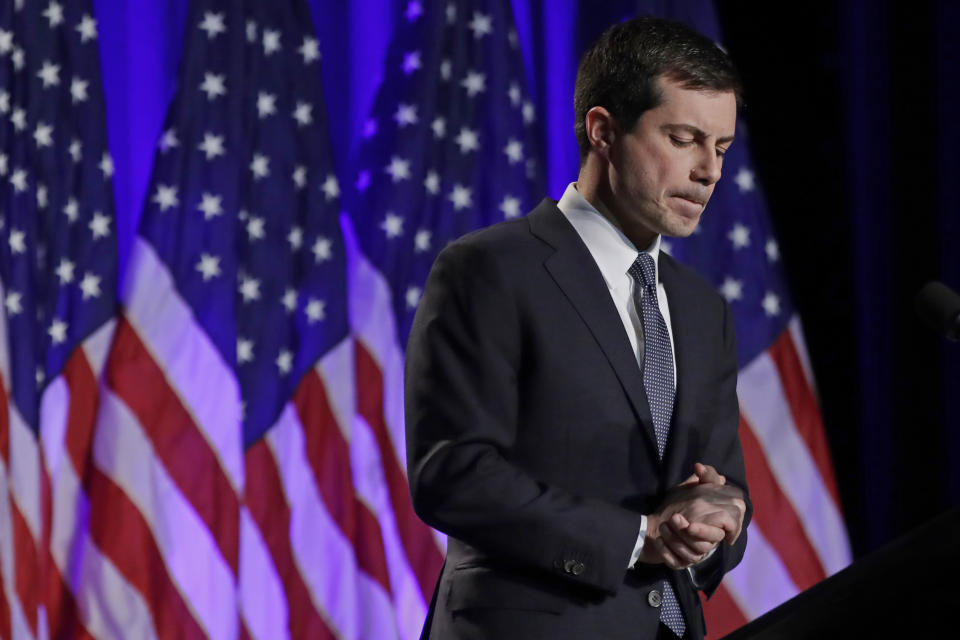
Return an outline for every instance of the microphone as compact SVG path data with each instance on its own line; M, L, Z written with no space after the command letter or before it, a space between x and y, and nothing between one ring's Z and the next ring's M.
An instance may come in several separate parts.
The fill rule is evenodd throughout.
M960 341L960 295L942 283L934 281L926 284L918 293L915 301L917 313L931 328L943 334L952 341Z

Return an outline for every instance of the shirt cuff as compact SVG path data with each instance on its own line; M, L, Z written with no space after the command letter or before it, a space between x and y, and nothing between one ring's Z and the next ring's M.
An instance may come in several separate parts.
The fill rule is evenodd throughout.
M639 533L627 568L629 569L635 566L642 552L647 529L647 515L641 515L641 521Z
M702 586L697 579L697 567L706 562L716 551L719 545L709 551L704 558L697 563L687 568L687 571L692 582L695 588L700 589Z

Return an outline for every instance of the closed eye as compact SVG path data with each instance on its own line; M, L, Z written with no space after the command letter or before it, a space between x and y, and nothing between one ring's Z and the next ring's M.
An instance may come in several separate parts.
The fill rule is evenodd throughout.
M685 139L674 136L670 136L671 141L675 147L687 147L695 142L691 139Z

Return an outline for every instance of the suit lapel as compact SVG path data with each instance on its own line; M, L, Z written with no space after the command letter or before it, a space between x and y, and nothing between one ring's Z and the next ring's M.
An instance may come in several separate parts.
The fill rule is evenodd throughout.
M624 329L622 321L608 292L608 288L598 267L578 234L551 200L546 199L527 217L532 233L553 247L555 251L544 263L547 270L586 324L616 374L647 437L649 445L656 451L656 440L648 403L644 391L642 376Z

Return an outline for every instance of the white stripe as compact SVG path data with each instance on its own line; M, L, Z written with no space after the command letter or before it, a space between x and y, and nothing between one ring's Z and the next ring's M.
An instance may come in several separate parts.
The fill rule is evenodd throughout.
M226 475L238 493L242 493L243 482L242 419L240 387L232 371L206 333L195 321L191 309L179 296L170 273L149 244L141 238L137 238L132 248L124 297L126 314L158 366L162 369L172 388L217 456Z
M12 639L29 639L33 637L23 611L21 603L16 593L15 574L15 564L16 560L13 547L12 518L10 499L10 487L8 483L8 469L0 456L0 564L2 564L2 586L10 610ZM15 452L11 450L11 458Z
M334 633L343 638L390 638L396 635L391 604L384 590L373 580L358 570L352 544L342 533L327 511L315 483L314 476L305 454L305 439L294 407L289 402L275 426L268 433L267 442L275 458L291 514L290 533L292 550L302 576L319 608L332 623Z
M824 484L818 468L804 441L797 432L776 366L768 352L764 352L740 372L737 387L742 412L757 438L782 492L797 513L804 530L819 558L827 575L835 573L850 564L851 554L846 531L841 514Z
M129 584L93 543L88 532L89 500L82 490L74 468L69 461L61 466L53 492L53 515L51 537L51 554L64 580L70 581L69 586L74 595L80 620L93 636L102 640L122 640L129 638L154 639L155 635L151 612L138 591Z
M5 311L0 311L0 380L9 397L10 381L10 371L9 354L7 350L9 344ZM0 279L0 301L5 301L5 288L2 279Z
M396 618L401 637L405 640L415 640L419 637L427 612L427 605L421 592L417 578L410 565L398 531L375 437L370 426L358 415L354 423L353 438L350 445L354 484L360 499L370 506L380 525L388 568Z
M316 364L315 369L324 386L330 410L346 442L351 442L351 425L356 409L354 356L354 345L352 337L348 337L326 353Z
M184 600L211 638L235 640L238 630L237 623L235 586L231 570L224 560L211 533L169 476L135 417L116 395L104 387L101 392L100 405L93 446L93 457L97 466L117 484L137 507L148 524L173 581L183 595Z
M256 640L284 640L289 637L289 612L283 585L274 566L268 549L255 522L246 507L242 507L240 521L240 552L239 581L241 614L252 637Z
M790 577L778 554L760 533L758 528L752 524L748 526L748 542L744 556L740 564L725 576L723 583L741 611L748 620L755 619L798 594L799 590Z
M42 395L40 409L40 425L41 443L44 453L45 462L51 479L56 478L65 450L65 437L67 428L68 414L70 399L70 390L63 375L59 375L47 386Z
M39 444L33 433L28 427L13 402L9 402L9 436L10 466L9 471L12 496L34 540L40 540L41 524L41 515L40 511L41 501L41 469Z
M84 341L82 345L88 363L92 370L95 379L99 379L105 365L116 324L116 320L112 318L103 324Z
M808 384L816 397L817 395L817 389L811 366L803 332L801 321L798 315L794 315L789 322L788 327L796 351L800 360L803 371Z

